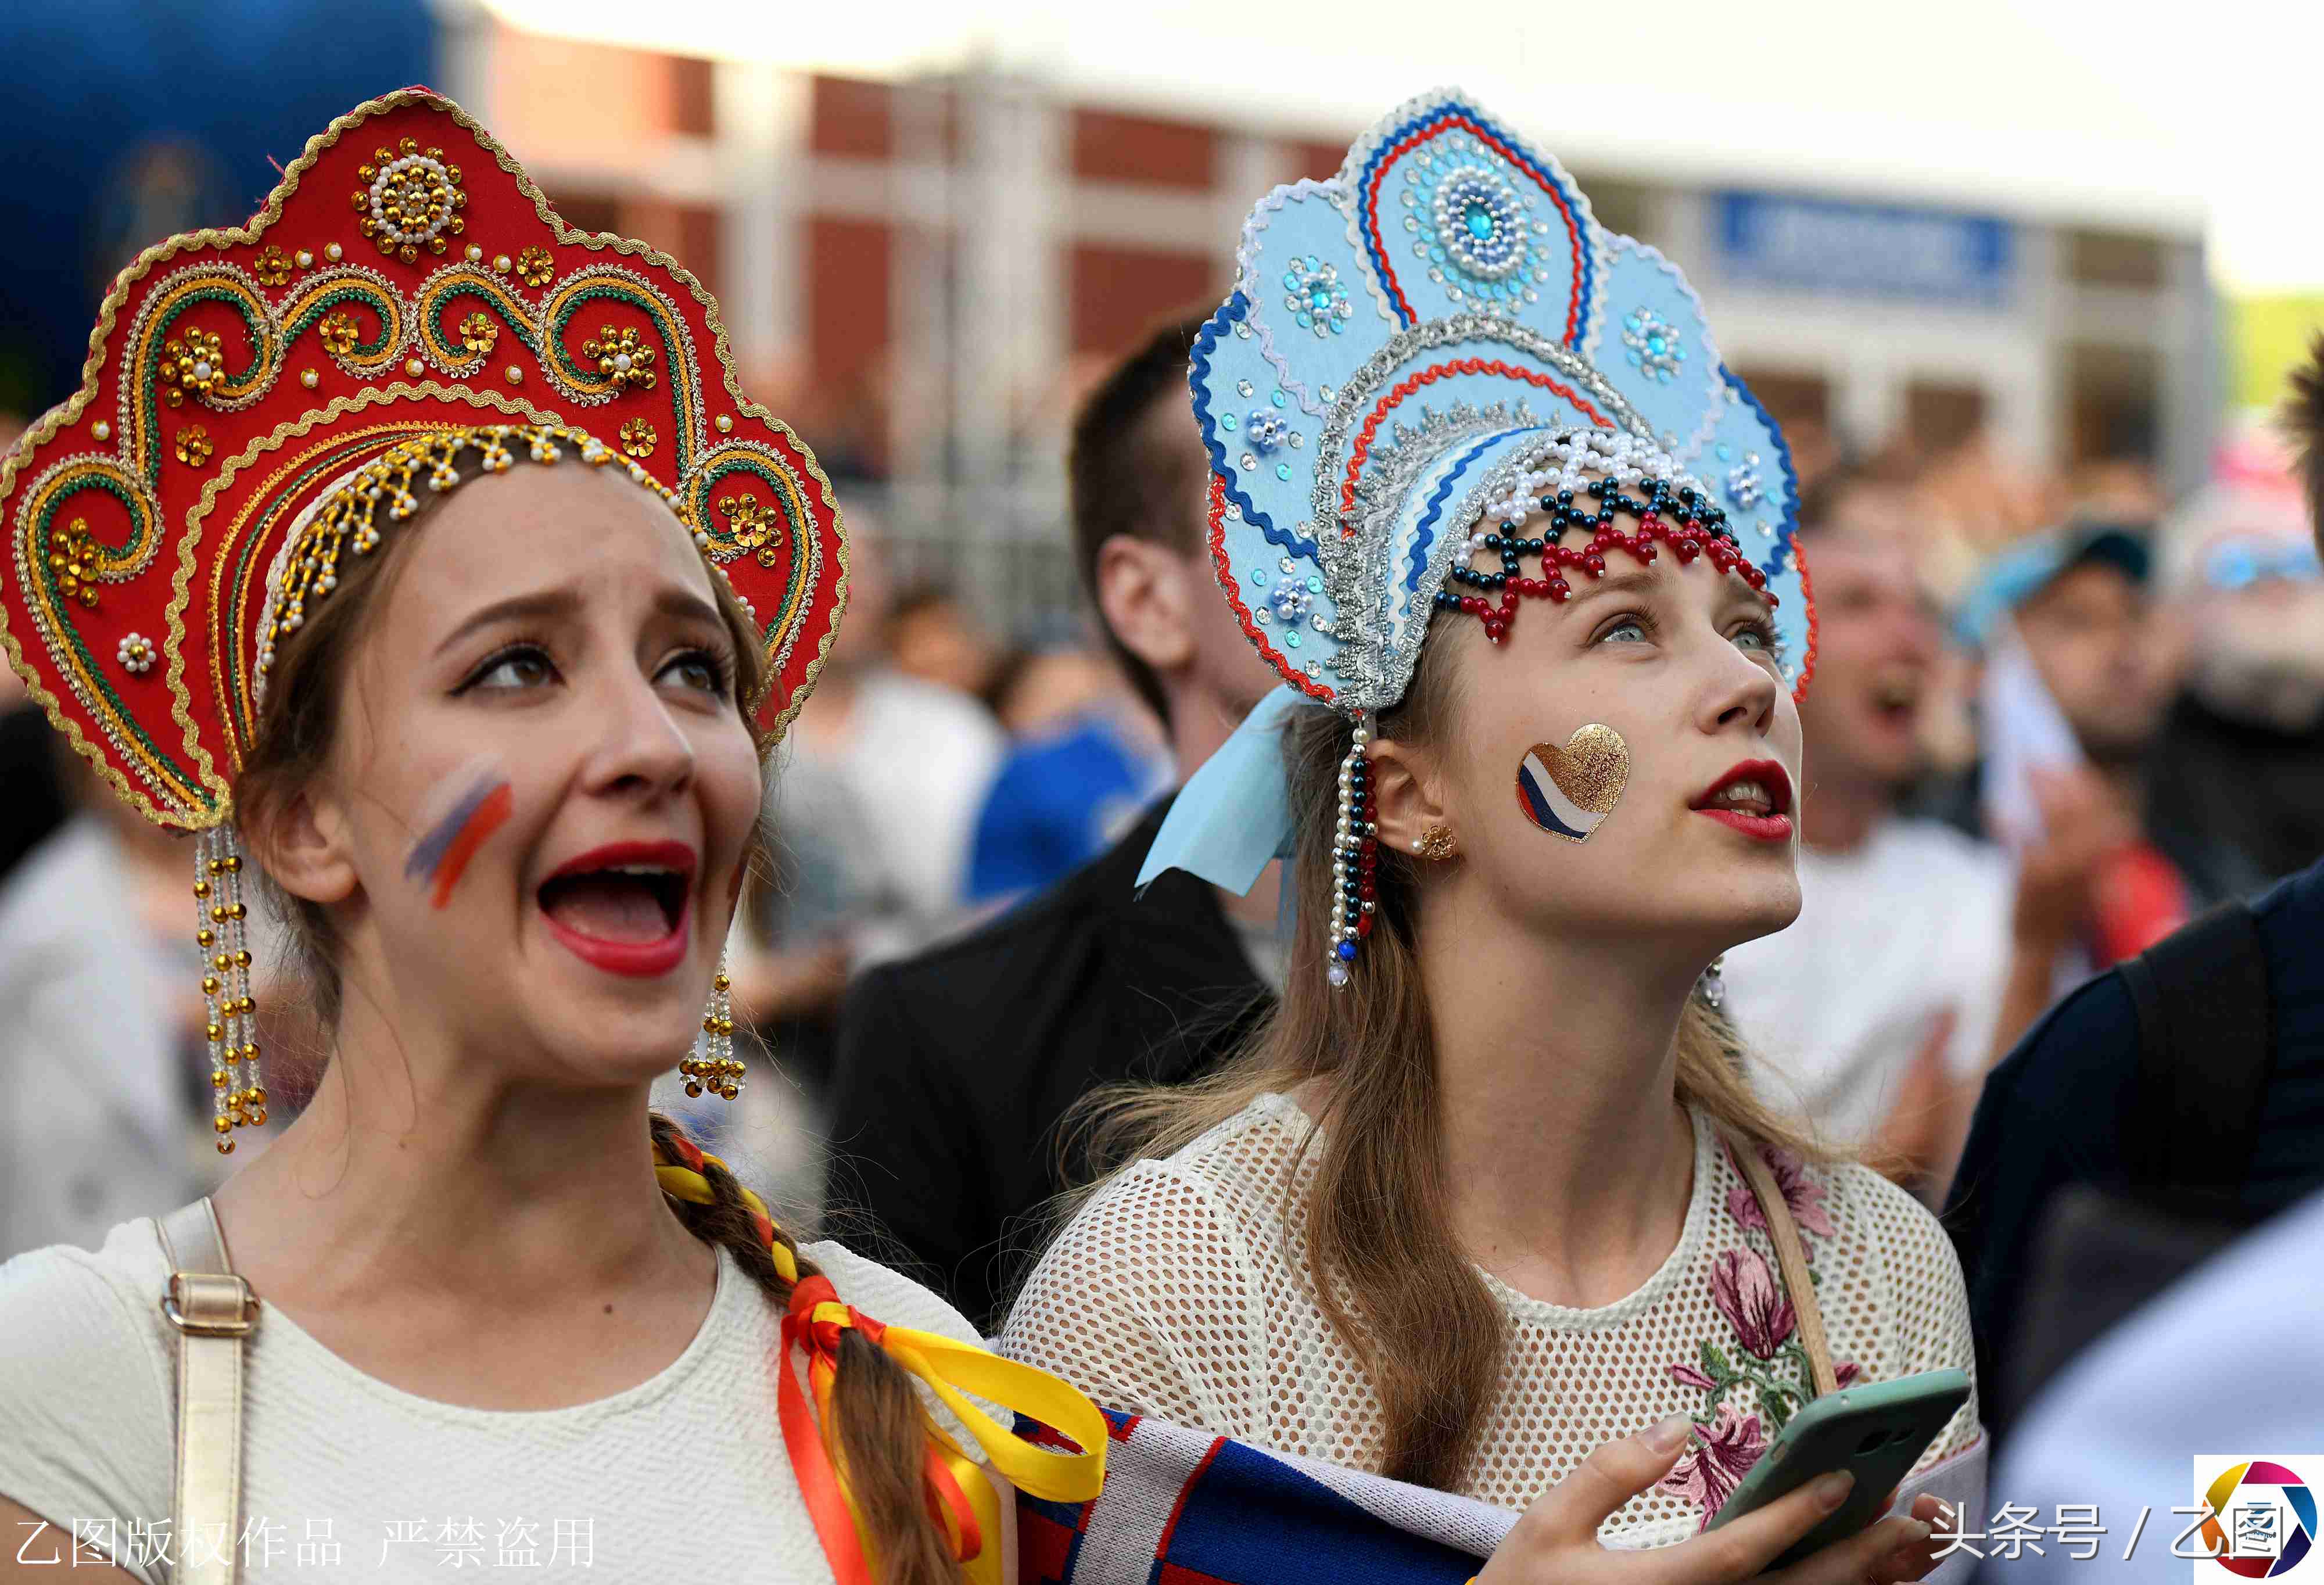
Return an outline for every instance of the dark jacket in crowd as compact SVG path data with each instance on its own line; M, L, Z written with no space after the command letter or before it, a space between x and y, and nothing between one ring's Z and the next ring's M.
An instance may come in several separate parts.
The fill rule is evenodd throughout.
M2048 1212L2070 1189L2097 1191L2127 1204L2156 1204L2133 1162L2141 1038L2134 997L2118 968L2090 980L2054 1009L1989 1075L1944 1212L1965 1270L1980 1384L2009 1383L2025 1376L2009 1352L2023 1337L2020 1322L2032 1293L2055 1286L2035 1250ZM2324 1187L2324 861L2266 891L2251 904L2267 979L2272 1037L2247 1167L2233 1194L2233 1223L2249 1226Z
M2176 701L2158 737L2147 779L2147 823L2156 846L2181 869L2200 903L2254 895L2307 864L2324 846L2324 723L2293 733L2223 715L2190 693Z
M1060 1120L1092 1088L1130 1079L1177 1083L1205 1071L1240 1041L1270 1003L1211 886L1180 871L1167 872L1136 898L1134 878L1168 806L1166 799L1110 851L1041 895L964 939L866 972L851 989L841 1013L831 1128L834 1206L866 1208L968 1317L991 1330L1018 1282L1039 1230L1031 1217L1084 1164L1060 1171Z

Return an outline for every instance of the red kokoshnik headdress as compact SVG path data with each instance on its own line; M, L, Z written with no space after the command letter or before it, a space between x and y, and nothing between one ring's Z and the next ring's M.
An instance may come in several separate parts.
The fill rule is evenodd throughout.
M715 302L684 267L641 242L569 230L512 156L450 100L415 88L364 104L314 137L247 226L178 235L146 250L118 276L99 310L80 391L36 422L0 466L0 643L57 725L131 804L157 823L195 831L221 825L252 741L268 630L330 586L329 556L309 560L317 522L330 551L392 526L458 450L480 450L488 469L563 454L617 467L665 497L759 622L770 682L756 718L778 735L812 687L844 604L845 544L829 484L806 445L737 387ZM379 493L362 511L309 511L327 486L365 467Z

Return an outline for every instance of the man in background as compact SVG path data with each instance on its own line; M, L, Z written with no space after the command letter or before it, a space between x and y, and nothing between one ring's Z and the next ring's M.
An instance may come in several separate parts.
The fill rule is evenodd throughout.
M2267 458L2204 491L2166 524L2163 544L2163 592L2186 651L2186 675L2149 756L2148 807L2154 842L2185 875L2197 905L2255 894L2324 852L2324 562L2311 539L2300 493Z
M1802 503L1800 537L1814 576L1819 624L1815 677L1801 706L1804 750L1800 796L1802 915L1788 929L1731 950L1723 962L1729 1009L1757 1055L1756 1082L1773 1100L1800 1107L1829 1138L1853 1147L1923 1191L1950 1165L1986 1071L2006 957L2011 880L2007 862L1997 851L1937 821L1901 816L1897 801L1923 768L1925 714L1932 708L1943 639L1916 571L1910 504L1901 489L1845 471L1824 480Z
M1134 896L1135 875L1169 805L1164 798L1103 856L966 939L863 975L842 1011L833 1121L834 1201L859 1201L972 1320L991 1321L1013 1288L1032 1213L1086 1165L1063 1160L1059 1120L1094 1087L1131 1079L1175 1083L1201 1074L1233 1047L1270 1004L1281 974L1272 873L1244 899L1175 871ZM1200 317L1166 325L1111 372L1078 411L1067 465L1076 561L1112 651L1141 696L1164 722L1181 782L1209 757L1277 681L1216 594L1204 546L1207 461L1189 409L1185 371Z
M2186 921L2193 904L2183 877L2149 835L2148 761L2178 670L2170 632L2152 604L2152 539L2144 526L2080 521L2030 537L2002 552L1982 569L1963 602L1956 626L1983 659L1979 728L1984 756L1954 801L1954 816L2012 850L2016 870L2007 966L1996 1027L2003 1042L2014 1041L2062 996L2096 972L2151 945Z
M2256 898L2204 917L2130 963L2094 978L2058 1006L1989 1076L1944 1214L1963 1262L1987 1423L1999 1436L2057 1361L2137 1297L2214 1249L2235 1229L2271 1217L2324 1188L2324 889L2321 860ZM2045 1436L2028 1427L2028 1461L2004 1473L2085 1500L2163 1503L2153 1481L2185 1479L2190 1453L2262 1448L2313 1424L2319 1385L2313 1359L2317 1247L2303 1236L2245 1271L2224 1262L2216 1271L2227 1286L2188 1314L2214 1346L2190 1357L2184 1330L2164 1322L2063 1380ZM2298 447L2311 522L2324 534L2324 337L2294 379L2287 421ZM2093 1452L2103 1451L2105 1479L2092 1485Z

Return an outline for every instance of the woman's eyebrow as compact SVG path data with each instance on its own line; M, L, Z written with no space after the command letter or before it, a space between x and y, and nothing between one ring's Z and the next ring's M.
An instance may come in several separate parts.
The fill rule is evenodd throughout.
M667 617L700 622L714 626L723 626L724 620L717 607L700 594L682 587L674 585L664 588L657 595L654 604L657 613Z
M571 588L553 588L515 595L481 608L460 623L436 647L438 656L476 631L504 621L518 620L536 621L568 616L581 605L581 596Z
M1660 581L1653 569L1640 569L1636 571L1613 575L1589 580L1584 587L1577 589L1563 604L1570 611L1602 596L1640 593L1657 585Z

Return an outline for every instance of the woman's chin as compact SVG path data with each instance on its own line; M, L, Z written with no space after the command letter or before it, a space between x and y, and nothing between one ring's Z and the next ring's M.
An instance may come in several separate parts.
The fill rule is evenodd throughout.
M584 1003L539 1010L544 1015L532 1020L535 1035L552 1070L583 1085L645 1083L671 1070L690 1053L701 1022L701 1010L674 1006L595 1006Z
M1795 876L1786 874L1779 882L1751 888L1749 894L1736 900L1741 905L1733 911L1727 945L1734 946L1781 932L1797 920L1803 902Z

